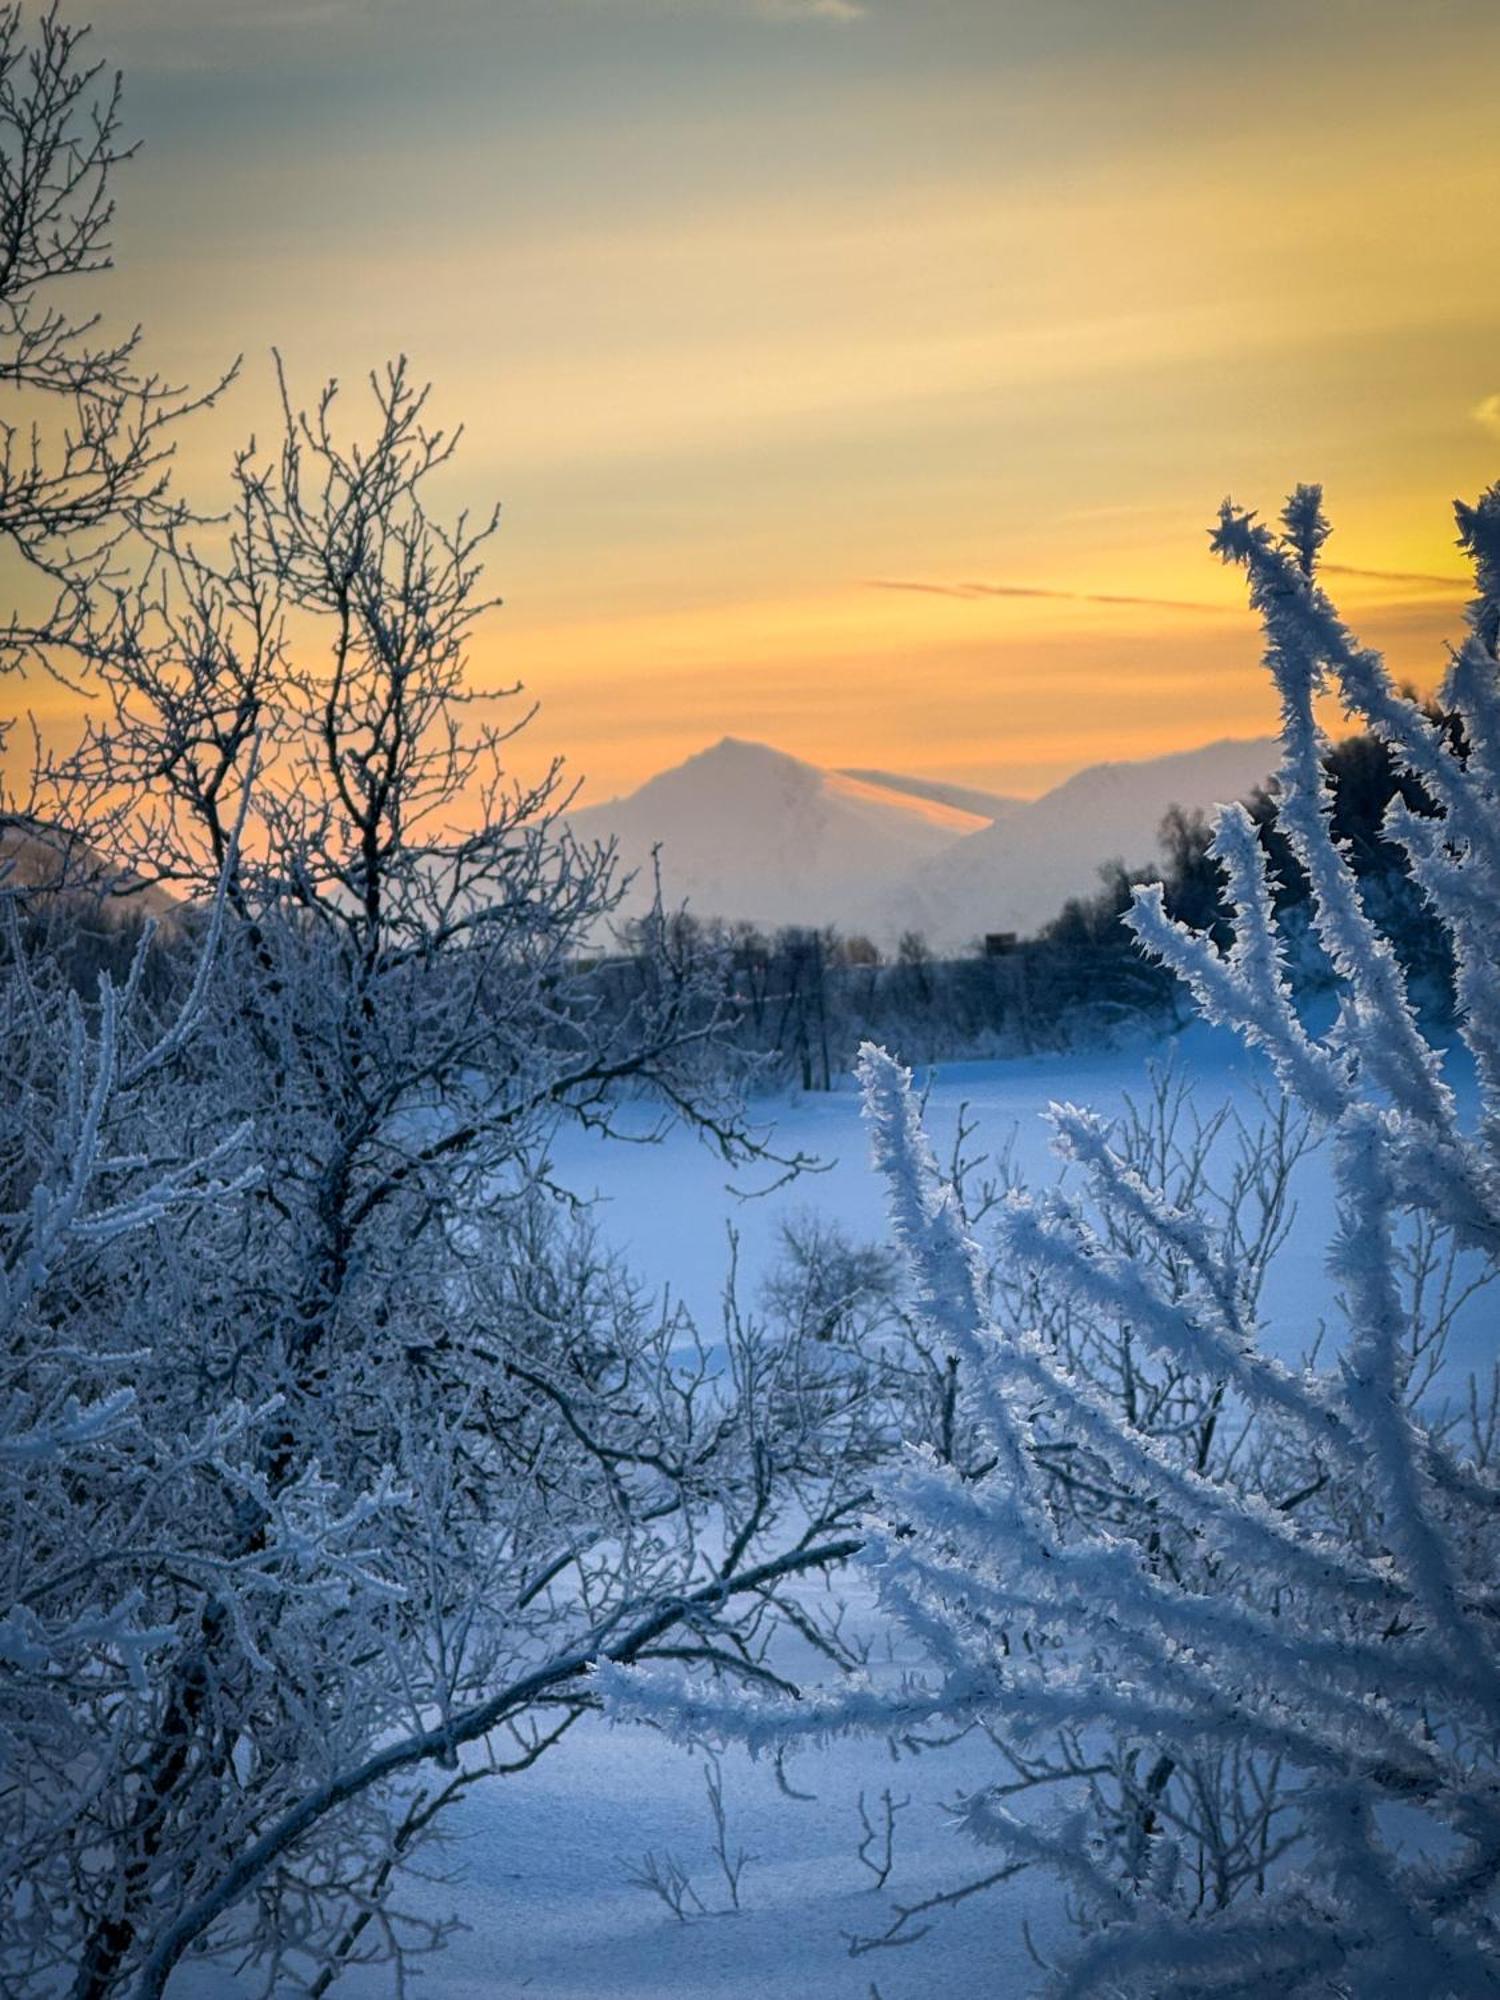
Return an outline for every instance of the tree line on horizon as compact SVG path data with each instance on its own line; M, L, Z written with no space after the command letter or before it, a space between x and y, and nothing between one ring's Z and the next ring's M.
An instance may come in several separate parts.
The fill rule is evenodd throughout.
M1036 934L978 939L963 954L935 954L920 931L908 930L886 951L867 935L830 926L764 926L663 909L618 924L615 951L581 947L577 962L592 975L594 1004L622 1011L635 1004L663 948L717 995L719 1046L755 1061L759 1079L815 1092L836 1089L851 1077L858 1049L867 1039L891 1043L921 1064L1064 1049L1141 1028L1170 1030L1184 1023L1179 983L1140 954L1125 922L1138 886L1158 883L1171 916L1225 939L1227 913L1207 815L1173 806L1160 822L1158 864L1133 870L1109 861L1093 894L1073 898ZM1378 738L1363 730L1330 742L1323 754L1334 828L1370 906L1377 910L1429 1017L1451 1019L1454 986L1451 946L1413 881L1407 857L1383 830L1394 800L1430 815L1433 802ZM131 911L138 894L97 858L71 865L76 888L70 922L60 925L34 900L28 930L61 958L79 991L91 991L101 969L121 974L139 945L146 918ZM1297 989L1306 999L1330 988L1334 975L1311 930L1309 879L1279 826L1274 795L1260 787L1245 803L1272 856L1277 912ZM146 953L147 978L160 984L171 959L193 950L191 920L159 928ZM1461 719L1434 697L1422 703L1424 714L1466 754Z

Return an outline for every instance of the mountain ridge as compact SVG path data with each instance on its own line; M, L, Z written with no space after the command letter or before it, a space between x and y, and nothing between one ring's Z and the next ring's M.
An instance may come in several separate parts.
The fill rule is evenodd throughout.
M726 736L644 782L636 791L569 813L564 824L579 841L613 840L625 867L638 875L620 914L637 915L649 903L653 850L659 850L664 899L699 916L771 927L828 924L890 944L905 930L920 930L939 951L962 950L990 931L1030 932L1051 919L1071 896L1090 893L1105 865L1148 866L1157 858L1157 828L1171 805L1192 811L1246 796L1275 768L1274 738L1223 738L1187 751L1087 766L1030 802L887 770L821 767L766 744Z

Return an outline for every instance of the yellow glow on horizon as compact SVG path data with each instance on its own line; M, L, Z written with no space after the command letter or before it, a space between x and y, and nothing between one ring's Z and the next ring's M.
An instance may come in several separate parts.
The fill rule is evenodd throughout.
M821 762L907 768L1032 792L1079 764L1269 729L1275 721L1239 579L1209 560L1204 533L1222 493L1270 513L1297 479L1323 479L1335 525L1328 585L1361 632L1389 643L1397 673L1433 685L1463 597L1448 507L1500 469L1500 225L1485 134L1500 18L1470 7L1468 29L1375 5L1303 20L1296 47L1256 33L1257 9L1203 2L1184 36L1156 39L1100 0L1010 9L946 0L929 25L904 6L876 6L832 40L811 25L716 29L620 0L606 10L435 7L493 87L466 91L434 39L393 11L401 88L388 96L343 9L319 10L305 32L330 58L327 104L297 95L298 55L201 0L116 0L122 59L150 61L159 130L121 188L123 223L110 311L146 322L156 365L197 382L242 349L247 378L183 446L183 485L212 508L232 443L271 426L267 348L282 346L301 397L336 371L357 422L362 370L399 350L435 381L434 420L468 427L444 500L506 508L490 571L507 609L475 643L476 684L520 677L544 706L536 737L565 751L596 799L725 733L756 736ZM38 682L0 699L63 729L71 702ZM663 69L631 68L631 34L649 34ZM611 65L591 72L588 37L619 36Z

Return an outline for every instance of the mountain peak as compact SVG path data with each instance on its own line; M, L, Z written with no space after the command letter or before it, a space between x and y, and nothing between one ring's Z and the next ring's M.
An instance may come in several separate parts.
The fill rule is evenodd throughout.
M726 734L715 743L689 756L677 769L700 765L709 760L722 764L781 769L791 767L816 773L819 767L762 741L742 738Z
M632 797L703 794L707 811L716 811L727 793L746 796L779 795L790 789L812 793L820 788L824 775L818 767L765 743L727 735L652 777Z
M886 886L986 821L978 817L829 771L764 743L726 735L620 798L570 814L571 827L583 839L610 838L616 842L626 868L639 870L658 846L667 901L686 900L697 915L775 924L836 924L844 930L869 929Z

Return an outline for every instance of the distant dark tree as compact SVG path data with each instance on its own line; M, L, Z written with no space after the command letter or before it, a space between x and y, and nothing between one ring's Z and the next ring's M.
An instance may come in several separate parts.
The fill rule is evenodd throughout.
M902 974L903 991L921 1003L929 1002L932 992L932 954L924 935L909 928L901 934L897 944L896 963Z
M793 1064L803 1090L832 1088L833 1071L830 1035L828 981L833 933L814 928L790 928L778 934L778 957L784 970L777 1034L777 1048Z
M1214 929L1223 923L1222 878L1218 867L1211 857L1212 826L1204 813L1172 804L1164 816L1157 837L1163 860L1162 873L1174 917L1199 929Z
M1453 1004L1453 963L1450 943L1414 881L1404 848L1386 836L1386 817L1395 802L1426 818L1437 810L1418 779L1400 766L1380 739L1369 732L1355 732L1328 745L1323 761L1330 788L1333 832L1344 848L1370 914L1384 929L1426 1006L1450 1012ZM1326 983L1333 973L1308 933L1310 890L1306 874L1278 824L1276 801L1262 790L1250 800L1250 809L1271 858L1277 907L1302 983ZM1423 715L1462 763L1468 754L1461 716L1434 697L1418 703ZM1415 692L1407 688L1402 697L1417 703Z

